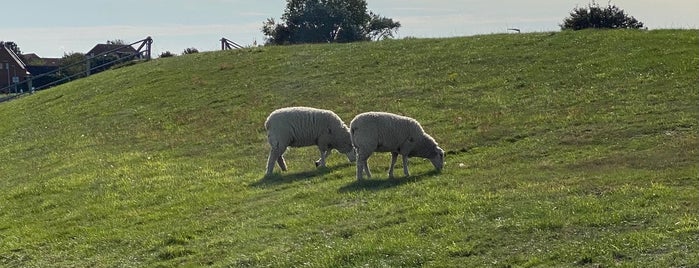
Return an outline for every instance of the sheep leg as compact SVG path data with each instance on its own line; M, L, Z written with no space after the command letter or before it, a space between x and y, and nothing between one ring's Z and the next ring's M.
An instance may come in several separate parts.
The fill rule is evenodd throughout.
M363 165L365 173L367 174L367 178L371 178L372 176L368 166L367 160L365 160Z
M370 172L368 167L367 160L365 159L363 160L358 160L357 163L357 178L359 181L363 180L363 174L366 173L367 178L371 178L371 172Z
M406 155L402 155L402 159L404 175L407 177L409 177L410 176L408 168L408 157Z
M283 156L283 152L282 155L279 156L277 160L277 162L279 165L282 171L287 171L287 168L284 157Z
M364 165L364 161L360 159L357 160L356 169L356 176L357 180L361 181L363 178L363 174L364 170L363 165Z
M367 177L367 178L371 178L372 176L368 166L368 155L365 159L364 157L363 166L364 172L366 173Z
M267 165L267 170L266 174L269 175L273 173L275 162L277 162L282 170L282 171L286 171L287 168L283 157L283 154L286 149L287 148L279 149L279 147L272 147L270 151L270 152Z
M365 154L358 150L357 151L357 171L356 173L358 181L363 179L363 173L366 173L367 177L371 179L371 173L369 170L367 161L370 154Z
M266 171L266 175L271 175L273 171L275 163L275 159L273 158L271 152L268 159L268 161Z
M279 157L279 156L274 148L273 147L270 151L267 164L266 174L269 175L273 173L273 171L275 163Z
M397 160L398 153L392 152L391 155L391 160L388 173L389 178L394 178L394 166Z
M326 159L329 154L330 150L326 149L323 149L319 148L320 154L320 159L315 162L316 167L325 167L326 165Z

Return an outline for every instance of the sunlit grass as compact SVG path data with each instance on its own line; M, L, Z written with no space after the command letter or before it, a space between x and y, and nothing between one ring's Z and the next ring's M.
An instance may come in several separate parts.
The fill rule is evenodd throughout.
M389 267L629 266L670 267L699 265L699 189L696 70L699 64L698 37L694 30L594 31L477 36L460 38L388 40L383 42L258 48L194 54L156 60L110 71L0 104L0 238L0 266L17 267L75 266L82 267L232 266ZM355 166L336 152L329 157L328 168L317 169L313 163L319 155L316 148L291 148L286 155L289 171L263 178L268 149L263 122L271 110L296 104L333 110L348 123L356 113L373 110L398 113L417 118L447 153L444 171L436 174L428 160L410 159L411 177L386 178L390 155L377 153L369 159L374 178L358 183L354 178Z

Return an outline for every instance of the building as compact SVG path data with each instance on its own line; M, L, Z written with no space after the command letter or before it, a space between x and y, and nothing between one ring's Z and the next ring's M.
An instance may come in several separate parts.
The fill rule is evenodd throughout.
M59 58L43 58L34 53L30 53L28 54L24 54L23 53L22 58L27 66L56 66L54 67L60 66L61 60L63 59ZM31 73L35 76L37 74Z
M4 42L0 42L0 93L5 93L18 92L27 88L27 86L23 84L30 75L25 64L20 56L6 46Z
M27 69L31 75L33 80L31 85L38 90L40 90L55 84L60 78L56 75L61 65L62 59L60 58L42 58L37 55L33 53L28 54L23 54L22 58L26 64Z
M98 44L85 54L85 58L73 63L64 62L64 58L42 58L33 53L19 55L11 48L13 43L0 41L0 93L18 93L44 89L53 86L70 81L74 79L97 73L111 68L116 65L125 64L136 59L150 59L150 51L152 39L149 37L141 41L141 47L137 50L130 45L118 44ZM146 46L146 51L139 51ZM82 52L78 56L83 57Z
M130 45L116 44L98 44L85 54L89 60L91 69L89 70L92 74L107 70L112 66L135 59L140 58L140 53Z
M89 57L93 57L103 55L111 55L119 57L119 58L127 56L133 56L139 54L138 51L131 46L127 45L113 44L98 44L85 54L85 55Z

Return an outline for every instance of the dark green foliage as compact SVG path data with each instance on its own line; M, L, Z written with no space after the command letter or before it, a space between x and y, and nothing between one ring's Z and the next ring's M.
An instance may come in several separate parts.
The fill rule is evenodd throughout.
M169 51L164 51L166 52L162 52L159 57L162 58L172 57L176 56L176 55Z
M21 49L19 47L15 42L9 41L7 42L0 42L0 45L3 45L9 49L14 52L18 55L22 55Z
M90 69L91 67L90 73L95 74L112 68L117 65L123 64L131 60L131 57L126 57L120 58L120 55L112 53L113 54L108 54L95 57L90 57L89 62L90 60Z
M369 29L369 37L373 40L380 40L384 39L393 38L393 35L397 30L400 26L400 23L389 18L378 15L370 12L371 19L369 22L368 31Z
M74 79L83 77L86 75L87 65L83 64L86 60L86 56L82 53L76 52L72 52L74 53L65 54L61 60L60 71L57 75L62 78Z
M565 18L563 24L559 25L563 31L568 29L579 30L589 28L597 28L620 29L625 28L638 29L644 27L643 23L628 15L621 9L614 5L608 4L608 7L603 8L597 3L593 2L586 8L576 8L570 13L570 17Z
M389 18L383 17L371 12L367 12L366 1L362 0L343 1L339 0L288 0L286 10L282 17L283 23L279 24L272 18L268 19L263 26L262 31L267 38L266 43L280 45L287 44L336 42L340 43L388 38L392 37L394 32L400 27L400 23Z
M192 54L200 52L197 49L192 47L193 48L188 48L183 51L184 56L185 55L188 54Z
M114 40L109 40L105 43L112 45L128 45L124 40L120 39L116 39Z

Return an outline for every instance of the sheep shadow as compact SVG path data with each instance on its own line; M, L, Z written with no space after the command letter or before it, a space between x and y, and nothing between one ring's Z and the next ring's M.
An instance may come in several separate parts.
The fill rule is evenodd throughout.
M295 173L289 173L288 171L283 173L276 172L270 175L265 175L257 181L249 185L252 187L266 187L292 183L299 181L310 179L315 177L319 177L337 170L345 168L351 165L351 163L343 163L329 167L318 167L312 170L308 170Z
M402 177L378 179L365 179L361 181L355 180L351 183L344 186L339 189L338 192L342 193L362 191L379 191L400 186L403 185L418 182L425 178L429 177L433 177L439 174L439 172L435 170L434 170L418 175L412 175L408 177Z

